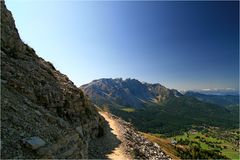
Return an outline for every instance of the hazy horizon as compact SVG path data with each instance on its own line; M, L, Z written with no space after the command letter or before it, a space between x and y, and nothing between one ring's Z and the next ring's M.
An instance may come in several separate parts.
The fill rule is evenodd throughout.
M159 83L167 87L180 90L209 89L239 89L239 2L166 2L162 1L156 2L96 2L68 1L20 1L10 0L6 2L7 7L11 10L17 27L22 40L33 48L39 56L53 63L56 68L66 75L78 86L91 82L93 80L103 78L133 78L150 83Z

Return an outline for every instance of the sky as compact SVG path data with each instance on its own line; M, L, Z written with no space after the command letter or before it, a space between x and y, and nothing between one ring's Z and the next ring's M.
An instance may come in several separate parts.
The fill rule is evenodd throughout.
M17 27L22 40L33 48L39 56L53 63L56 68L66 75L78 86L88 83L95 79L104 78L134 78L144 82L155 83L159 83L169 88L174 88L180 90L228 88L239 89L239 5L237 1L233 2L195 2L191 1L185 2L162 1L148 2L131 2L89 1L53 0L49 1L45 0L26 1L7 0L6 4L9 10L11 10Z

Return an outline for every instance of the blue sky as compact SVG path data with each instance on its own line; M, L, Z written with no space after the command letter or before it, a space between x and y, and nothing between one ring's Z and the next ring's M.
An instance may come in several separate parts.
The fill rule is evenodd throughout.
M167 87L183 90L192 89L239 88L239 9L238 2L134 2L93 2L53 0L49 1L44 0L40 1L23 1L7 0L6 5L12 12L21 37L23 41L35 49L37 54L44 59L53 63L56 68L66 75L78 86L100 78L115 78L119 77L126 78L135 78L145 82L156 83L161 83Z

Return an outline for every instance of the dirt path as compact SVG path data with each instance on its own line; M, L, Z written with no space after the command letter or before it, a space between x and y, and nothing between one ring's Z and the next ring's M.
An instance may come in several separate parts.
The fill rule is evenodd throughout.
M98 112L103 116L105 120L104 132L104 136L92 140L89 144L89 159L107 159L118 160L141 159L150 159L154 160L165 159L172 159L163 152L159 145L148 140L142 135L138 133L138 131L129 123L125 121L118 117L106 112Z
M126 145L124 143L124 139L122 133L123 135L122 130L123 132L122 127L117 121L115 121L110 117L112 116L109 116L107 112L100 112L100 113L105 119L109 124L111 129L112 129L112 133L117 136L117 140L118 138L121 142L118 147L113 150L112 153L108 154L107 157L108 158L114 160L127 160L131 159L129 155L126 155Z
M113 119L112 118L107 112L99 112L104 118L106 120L105 129L105 133L103 137L98 138L91 141L89 145L89 158L92 159L102 159L123 160L127 160L134 159L129 155L127 155L126 146L123 136L123 126Z

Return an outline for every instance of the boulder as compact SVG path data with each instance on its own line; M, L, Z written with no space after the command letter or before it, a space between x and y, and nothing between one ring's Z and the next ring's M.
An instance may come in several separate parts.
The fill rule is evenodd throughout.
M35 150L45 145L47 143L39 137L35 136L34 137L26 138L22 139L22 143L27 147L33 150Z
M83 127L79 126L77 127L76 128L77 133L78 132L81 137L83 137L83 133L82 128Z

